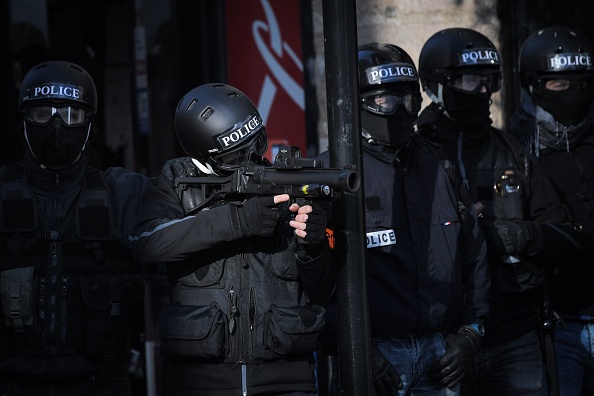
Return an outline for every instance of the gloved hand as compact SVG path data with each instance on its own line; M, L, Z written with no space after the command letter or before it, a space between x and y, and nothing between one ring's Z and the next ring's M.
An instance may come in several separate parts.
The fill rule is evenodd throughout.
M385 357L375 344L372 344L371 353L372 351L372 370L375 393L376 396L394 396L398 394L398 390L403 388L403 384L400 376L394 367Z
M470 368L473 363L474 357L480 346L481 342L481 336L474 330L468 326L464 326L459 329L457 333L446 336L446 352L439 360L435 362L431 368L429 374L431 379L437 387L444 387L453 388L461 381Z
M176 177L196 177L199 173L197 168L190 157L180 157L182 158L177 158L166 161L161 170L161 174L166 177L169 181L173 182Z
M309 252L321 252L322 249L326 242L326 233L327 217L326 212L320 205L315 202L310 204L313 209L308 215L306 223L306 235L304 239L308 244L303 247Z
M535 254L540 248L537 237L536 231L540 224L529 221L494 220L496 221L487 221L479 223L485 236L488 245L495 249L500 255L526 255Z
M241 204L230 204L232 225L236 229L240 229L243 237L258 236L267 236L274 233L279 218L278 203L275 203L275 196L267 196L263 197L253 197L248 199ZM286 200L290 199L287 194Z

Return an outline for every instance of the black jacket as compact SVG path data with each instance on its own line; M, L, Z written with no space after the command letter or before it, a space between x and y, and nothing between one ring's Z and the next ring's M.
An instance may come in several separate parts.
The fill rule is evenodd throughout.
M479 322L488 314L487 296L489 288L484 240L471 214L461 212L449 179L436 157L427 149L419 136L415 136L408 147L396 155L386 153L379 147L363 142L363 175L367 240L366 263L371 329L373 336L391 336L418 331L455 332L460 325ZM328 160L327 151L319 157Z
M141 262L166 262L171 294L171 305L165 308L159 321L161 352L171 360L170 365L180 364L199 378L202 373L212 379L213 371L226 372L232 377L238 362L258 364L272 375L275 370L275 362L285 366L287 360L294 361L303 387L295 390L312 391L311 367L302 365L304 361L309 362L317 345L317 337L324 324L324 305L333 295L336 282L336 269L328 245L321 255L307 262L297 259L294 244L295 238L286 215L279 222L277 232L269 237L240 238L230 219L230 205L240 204L238 200L218 199L194 215L187 215L170 178L160 175L147 189L137 223L130 237L134 244L135 257ZM196 385L195 390L221 389L223 384L213 384L208 381ZM282 383L270 384L269 392L289 389ZM247 385L257 387L254 377L247 377ZM189 188L198 190L207 187L198 185ZM170 388L177 385L165 380Z
M464 129L439 112L436 104L431 104L419 115L418 126L420 133L438 146L441 153L448 162L449 172L455 181L459 197L465 195L474 204L480 202L484 206L479 223L506 220L526 222L526 227L535 231L530 240L534 248L533 254L543 247L542 228L533 225L534 221L558 223L564 221L565 217L551 184L536 162L513 136L490 126L480 130ZM486 324L485 343L511 339L537 329L543 276L543 265L532 256L503 255L495 247L494 236L486 233L492 286L489 320Z
M550 290L554 309L565 318L576 318L582 316L594 317L594 261L594 244L592 240L592 234L594 230L594 126L590 126L585 132L579 142L566 149L559 150L541 147L538 154L538 161L550 179L558 195L570 213L577 230L577 240L579 244L579 251L555 261L550 265ZM510 131L529 147L537 132L537 125L535 115L536 110L530 101L524 103L523 108L513 115Z

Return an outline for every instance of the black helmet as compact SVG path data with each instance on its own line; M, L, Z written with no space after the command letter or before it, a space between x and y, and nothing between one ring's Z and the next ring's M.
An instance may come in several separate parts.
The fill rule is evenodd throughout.
M385 89L402 87L404 82L408 89L418 89L418 73L412 58L402 49L396 45L383 43L371 43L358 46L359 89L361 93L379 89Z
M94 116L97 111L97 92L93 79L87 71L80 66L76 64L64 61L49 61L40 64L32 68L24 77L21 86L19 94L19 108L22 112L27 106L37 103L45 102L49 101L53 103L60 102L68 103L84 107L90 110Z
M590 43L586 38L570 28L556 26L542 29L531 34L525 41L520 51L519 65L520 79L522 85L530 95L534 103L552 115L556 121L566 126L578 125L590 115L594 98L594 80L593 49Z
M471 29L463 28L449 28L437 32L426 41L421 50L419 61L419 75L424 88L429 88L436 94L436 84L450 85L452 81L453 74L466 72L481 73L494 76L487 89L493 93L500 89L501 78L500 69L501 63L500 56L494 44L484 35Z
M361 104L361 117L362 135L369 143L397 149L407 144L413 131L413 125L418 115L422 100L417 70L412 58L401 48L393 44L381 43L369 43L358 46L359 87Z
M261 117L252 101L242 92L236 88L229 85L218 83L209 83L197 87L188 92L180 101L175 112L174 121L176 133L181 146L186 154L205 164L224 170L233 170L251 161L255 155L257 160L261 160L267 148L268 142Z
M88 141L92 135L92 121L97 111L97 94L94 81L87 71L78 65L64 61L48 61L33 67L23 78L19 94L19 108L23 114L24 128L24 135L31 153L36 162L43 168L60 169L73 165L80 159Z
M593 49L588 39L574 30L567 27L556 26L542 29L533 33L525 40L520 51L519 62L519 69L522 85L527 86L536 85L538 81L543 75L561 73L594 75L594 66L592 62Z

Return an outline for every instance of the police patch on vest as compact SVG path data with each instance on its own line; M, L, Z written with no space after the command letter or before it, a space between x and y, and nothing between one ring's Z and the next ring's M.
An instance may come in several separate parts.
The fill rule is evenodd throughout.
M29 97L26 97L22 100L29 99L65 99L84 102L85 95L84 88L68 84L52 83L43 84L32 86L29 91Z
M245 121L237 124L232 128L220 134L215 137L219 145L221 151L224 151L234 147L248 140L255 132L259 131L262 126L262 120L256 111Z
M585 53L561 53L548 57L547 64L547 70L556 72L563 71L586 70L593 70L592 59L591 54Z
M406 63L392 63L371 67L366 69L366 75L369 84L379 84L392 82L409 81L417 81L418 79L415 68L413 65Z
M467 49L462 51L458 53L459 66L486 65L493 65L500 66L500 57L498 53L495 49L489 48L475 48L473 49Z
M366 244L368 249L383 246L394 245L397 243L395 233L393 229L388 230L384 230L372 232L368 232L366 235Z

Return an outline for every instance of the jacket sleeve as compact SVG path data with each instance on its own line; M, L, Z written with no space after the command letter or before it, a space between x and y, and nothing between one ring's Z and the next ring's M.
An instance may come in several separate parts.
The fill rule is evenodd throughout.
M161 175L149 182L143 196L140 208L128 237L135 259L141 262L167 262L183 260L203 250L209 249L220 242L229 241L237 238L237 230L231 224L229 205L224 205L211 209L199 211L196 215L185 216L183 208L171 182Z
M117 222L117 226L121 233L125 242L136 217L139 209L143 193L150 179L146 176L142 174L130 171L124 168L118 167L110 167L104 173L105 179L114 197Z
M324 249L318 257L308 260L297 259L297 266L300 278L302 281L305 293L313 304L324 306L328 305L333 297L336 290L337 278L337 270L332 251L326 242Z
M487 249L485 239L478 224L476 211L471 206L465 226L463 225L460 237L460 248L462 259L462 273L466 296L466 305L462 324L478 323L488 316L488 296L490 291L491 283L488 266L487 255Z

